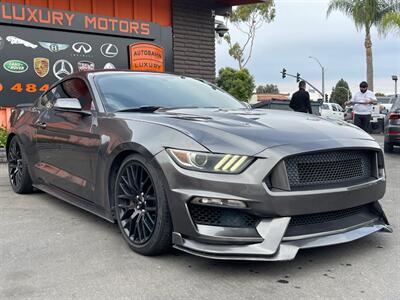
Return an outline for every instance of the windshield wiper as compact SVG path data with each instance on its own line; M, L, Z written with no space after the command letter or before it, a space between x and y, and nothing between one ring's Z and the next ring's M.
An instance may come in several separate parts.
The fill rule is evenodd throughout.
M139 107L135 107L124 109L118 110L115 112L154 112L159 109L163 107L159 106L140 106Z

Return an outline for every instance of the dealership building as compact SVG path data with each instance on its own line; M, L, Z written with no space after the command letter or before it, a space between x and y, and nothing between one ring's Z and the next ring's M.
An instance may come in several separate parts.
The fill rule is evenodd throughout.
M211 81L215 80L215 44L216 16L229 14L232 6L260 2L256 0L18 0L0 2L0 126L6 128L11 109L15 104L32 102L54 82L73 72L81 70L102 69L129 69L142 71L171 72L205 79Z

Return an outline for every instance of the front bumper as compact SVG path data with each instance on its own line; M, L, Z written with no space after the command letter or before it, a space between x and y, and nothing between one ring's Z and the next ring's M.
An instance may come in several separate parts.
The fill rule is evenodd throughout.
M383 197L385 190L386 182L383 177L356 185L323 190L280 192L272 191L266 186L265 177L279 162L282 158L293 154L324 149L321 144L317 143L313 145L283 146L267 150L260 154L258 159L243 173L235 175L202 173L182 169L175 164L165 151L158 154L156 159L166 177L168 187L166 191L174 228L173 243L176 248L198 255L212 258L235 259L289 260L294 258L299 249L336 244L350 241L380 230L390 230L388 223L377 201ZM245 202L247 206L246 213L256 216L260 220L254 228L239 228L219 226L207 226L194 221L190 211L190 201L195 197L205 197L238 200ZM312 235L304 233L300 238L293 235L287 236L288 227L293 217L341 210L373 204L378 207L379 212L375 217L362 220L355 224L350 222L348 227L341 226L339 230L327 228ZM354 147L380 151L375 142L365 140L345 141L347 148ZM330 147L329 142L325 141L323 146Z

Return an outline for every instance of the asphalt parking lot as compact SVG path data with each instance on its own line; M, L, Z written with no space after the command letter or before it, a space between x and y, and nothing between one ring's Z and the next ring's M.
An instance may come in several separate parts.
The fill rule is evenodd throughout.
M0 299L232 299L385 299L400 299L400 156L400 148L393 154L385 156L388 182L386 195L381 202L394 230L393 234L379 233L348 244L301 251L292 262L273 262L217 261L195 257L175 250L168 255L157 257L144 257L134 253L126 246L116 226L88 213L43 193L24 195L14 194L9 186L5 164L0 164ZM381 145L383 136L375 136Z

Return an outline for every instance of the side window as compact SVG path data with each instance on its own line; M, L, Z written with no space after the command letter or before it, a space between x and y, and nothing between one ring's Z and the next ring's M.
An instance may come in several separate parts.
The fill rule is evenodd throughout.
M337 111L337 110L336 106L332 105L332 107L333 111Z
M80 101L82 108L82 110L90 110L94 109L94 103L93 103L91 95L87 85L86 84L83 80L76 78L65 81L61 84L62 88L62 93L60 91L60 95L63 93L62 97L72 98L76 98Z
M39 107L45 107L50 110L54 105L56 99L63 98L77 98L80 102L82 110L90 110L94 109L94 105L88 88L86 84L83 80L75 78L65 81L60 84L56 86L41 97L38 104Z
M54 106L55 96L56 91L59 86L57 86L52 89L48 91L42 96L40 98L38 102L38 107L47 108L45 109L50 109Z
M329 110L329 106L326 104L322 104L322 109L325 110Z

